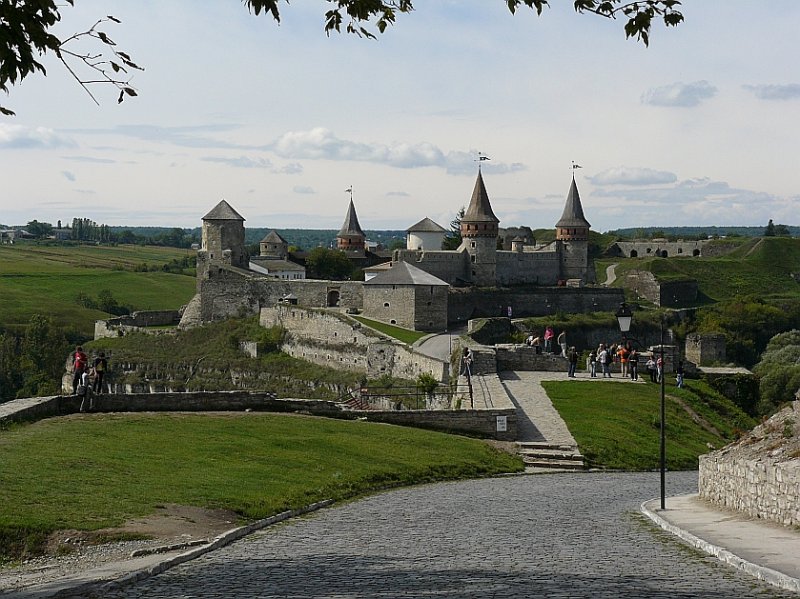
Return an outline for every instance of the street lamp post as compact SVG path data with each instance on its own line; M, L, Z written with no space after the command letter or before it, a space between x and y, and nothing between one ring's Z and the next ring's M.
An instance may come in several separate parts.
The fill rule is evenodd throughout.
M665 373L664 344L664 328L665 320L663 315L660 320L660 354L661 366L660 389L660 504L661 510L665 510L665 488L666 454L665 415ZM623 301L615 314L618 320L620 329L623 334L629 333L632 321L632 312L627 304Z

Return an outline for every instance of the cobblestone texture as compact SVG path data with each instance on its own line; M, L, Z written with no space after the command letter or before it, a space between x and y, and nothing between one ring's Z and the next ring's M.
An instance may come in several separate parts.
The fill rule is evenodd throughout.
M108 598L288 598L434 597L483 598L573 597L612 598L630 597L689 598L797 597L769 586L693 550L661 532L637 514L640 503L658 495L658 475L653 473L618 474L588 473L499 478L432 485L394 491L344 505L258 533L218 551L130 587L101 594ZM695 492L697 473L668 473L668 495Z

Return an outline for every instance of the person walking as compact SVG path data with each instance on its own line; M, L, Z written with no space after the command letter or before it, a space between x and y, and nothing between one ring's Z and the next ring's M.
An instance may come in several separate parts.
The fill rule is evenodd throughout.
M646 366L651 382L656 383L656 363L653 359L652 354L646 362Z
M624 345L620 345L617 350L616 354L621 368L621 374L623 378L627 377L628 373L627 369L628 365L628 359L629 351Z
M81 378L85 371L88 365L88 357L86 353L84 353L82 346L76 346L76 348L72 355L73 374L72 391L72 395L77 395L78 387L81 381Z
M609 370L610 360L608 353L608 351L605 346L601 344L601 350L599 354L597 359L600 363L602 368L603 378L612 377Z
M679 359L676 369L676 384L677 388L683 388L684 378L684 374L683 361Z
M638 353L635 348L632 348L628 357L628 369L632 380L637 381L638 379L638 365L639 357Z
M554 335L554 332L551 326L547 326L545 330L544 337L544 349L545 353L551 353L553 348L552 347Z
M663 356L660 355L656 361L656 382L661 383L662 379L664 375L664 365Z
M94 392L98 393L102 393L103 387L103 381L104 375L108 368L107 360L103 351L101 351L94 361L94 367L95 377L93 387Z
M569 363L568 372L568 377L575 378L575 372L579 357L575 347L573 345L569 350L567 355Z
M567 358L567 338L566 331L562 329L562 332L558 335L557 339L557 343L558 343L561 349L561 356Z
M589 354L587 360L587 369L590 373L590 378L596 378L596 365L597 355L596 350L592 349Z
M466 375L469 379L472 376L473 354L470 348L464 347L463 351L462 360L462 374Z

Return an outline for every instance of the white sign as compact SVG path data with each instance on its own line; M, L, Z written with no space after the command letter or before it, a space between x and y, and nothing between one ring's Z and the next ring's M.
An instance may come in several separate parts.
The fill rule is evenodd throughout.
M496 432L507 432L507 416L496 416Z

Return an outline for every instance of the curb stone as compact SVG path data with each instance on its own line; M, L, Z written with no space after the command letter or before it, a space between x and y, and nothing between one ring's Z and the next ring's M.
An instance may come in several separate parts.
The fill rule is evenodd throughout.
M27 590L38 599L62 599L91 596L101 597L108 591L122 587L161 573L169 569L197 558L205 554L225 546L245 536L274 524L328 507L334 503L330 498L295 510L289 510L244 526L238 527L225 532L203 545L172 557L167 558L155 565L130 572L120 577L101 579L83 583L67 588L60 587L49 592L45 589L36 590L32 588Z
M800 593L800 579L789 576L776 570L747 561L724 548L713 544L698 537L689 532L670 523L649 508L648 504L657 501L653 499L642 503L640 509L644 515L664 530L680 538L689 544L706 553L714 556L721 561L738 569L758 579L780 588Z

